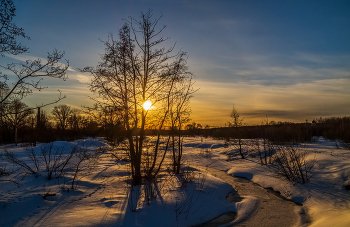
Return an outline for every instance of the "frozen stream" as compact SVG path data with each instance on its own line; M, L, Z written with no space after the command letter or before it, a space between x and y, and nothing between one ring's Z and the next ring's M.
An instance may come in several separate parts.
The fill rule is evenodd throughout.
M283 198L273 191L265 189L247 179L243 178L233 177L218 169L200 166L195 167L206 171L215 176L232 185L235 190L229 195L227 199L233 202L237 202L238 210L237 215L231 213L223 215L215 219L200 226L206 227L223 225L224 226L245 226L250 227L257 226L262 227L299 226L303 226L308 222L303 207Z

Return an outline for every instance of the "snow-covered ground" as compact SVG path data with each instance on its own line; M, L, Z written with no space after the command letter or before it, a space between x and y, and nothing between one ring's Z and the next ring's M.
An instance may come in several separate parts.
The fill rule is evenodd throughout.
M234 147L230 146L226 148L222 146L223 142L211 139L206 139L202 142L197 138L189 138L185 141L188 147L186 159L198 165L207 165L211 167L227 171L230 174L247 178L265 188L272 188L283 196L296 202L302 203L305 211L306 211L311 222L309 226L350 226L350 192L345 190L345 185L350 185L350 150L342 149L337 149L334 142L324 140L323 138L319 138L318 142L313 143L301 144L299 149L308 150L307 160L316 160L315 165L312 171L313 175L308 183L304 184L289 182L275 172L273 168L262 166L258 157L253 158L249 156L243 161L238 154L236 159L227 160L227 153L230 153ZM205 152L209 152L209 158L203 159L199 154Z
M16 176L16 180L20 180L18 185L12 182L0 181L0 226L153 226L192 226L204 223L222 214L232 212L238 212L239 216L244 216L244 211L253 210L252 206L258 206L253 197L247 197L241 201L231 202L227 201L226 197L234 189L231 185L218 178L206 171L201 167L210 167L225 171L232 175L245 177L265 188L272 188L287 198L303 204L303 208L307 214L310 226L350 226L350 193L343 187L350 183L350 150L336 149L333 143L321 139L317 142L308 144L302 144L302 148L308 151L307 159L316 161L310 181L305 184L288 182L274 171L271 167L261 166L258 157L249 156L243 160L238 157L227 161L227 153L234 152L235 146L224 146L224 141L198 137L189 137L185 139L184 156L184 165L189 166L186 177L189 183L185 183L180 178L169 171L162 172L154 186L130 187L130 178L129 163L125 161L116 161L105 151L96 162L78 166L81 170L77 177L78 183L74 190L69 190L76 165L72 164L60 179L47 180L48 172L42 167L37 177L32 174ZM59 141L53 143L52 150L63 148L62 156L67 157L72 149L80 148L77 152L85 152L91 154L106 143L102 140L92 139L71 142ZM33 163L28 157L28 148L5 145L0 148L9 150L17 157L30 165L34 169ZM6 161L0 160L0 167L5 166L8 171L12 170L14 166ZM45 144L38 144L34 151L39 153ZM79 159L79 154L71 158L76 163ZM0 180L9 179L3 176Z

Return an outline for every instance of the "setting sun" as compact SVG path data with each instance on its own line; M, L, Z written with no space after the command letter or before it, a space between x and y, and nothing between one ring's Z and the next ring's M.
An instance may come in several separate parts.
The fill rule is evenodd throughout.
M151 108L152 104L151 102L147 100L148 101L144 102L143 107L145 110L149 110Z

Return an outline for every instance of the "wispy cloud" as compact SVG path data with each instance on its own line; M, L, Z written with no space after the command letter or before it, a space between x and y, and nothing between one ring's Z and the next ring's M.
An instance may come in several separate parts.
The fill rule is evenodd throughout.
M80 82L86 84L84 83L89 83L91 80L89 77L81 74L77 74L76 76L75 74L75 78Z
M348 63L350 60L350 55L339 56L325 55L319 55L304 53L297 53L293 55L268 55L264 56L260 55L243 54L237 55L216 57L216 61L209 62L201 60L191 60L191 66L199 75L201 79L210 81L231 82L244 82L268 86L273 86L277 85L286 86L302 83L307 83L318 80L350 78L350 67Z
M311 119L317 117L335 115L342 116L347 115L350 111L350 107L347 102L350 98L350 92L348 88L350 85L350 79L336 79L318 80L311 83L302 83L291 85L286 87L257 85L246 82L229 83L197 81L196 86L201 88L195 95L192 101L193 109L193 119L200 121L208 116L207 123L215 125L222 125L227 122L232 104L240 111L248 123L259 123L263 117L267 114L274 120L291 121L304 121L306 118Z
M33 61L33 60L37 60L39 59L43 63L47 62L47 59L45 58L38 57L26 55L7 55L5 56L16 60L17 60L25 62L28 60ZM63 63L58 62L58 65L64 67L68 66L67 65ZM75 70L69 66L67 69L68 71L75 72Z

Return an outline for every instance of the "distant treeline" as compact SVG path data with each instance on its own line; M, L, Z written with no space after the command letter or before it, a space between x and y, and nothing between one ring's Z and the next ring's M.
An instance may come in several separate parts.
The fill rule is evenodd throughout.
M120 120L114 111L106 110L97 111L90 114L85 111L64 105L55 106L50 114L47 113L39 108L35 112L35 109L30 109L27 105L17 100L14 105L9 105L4 108L0 108L0 144L16 143L26 143L47 142L62 140L73 140L85 137L94 137L98 136L107 138L111 141L120 136L122 129Z
M103 137L112 142L119 142L125 138L125 131L118 113L107 109L91 114L87 114L64 105L60 105L54 108L50 115L40 109L24 113L22 109L26 109L27 105L20 108L14 108L6 114L2 110L2 115L0 121L1 126L0 133L0 144L14 143L19 142L24 143L49 142L59 140L72 140L89 136L94 137L98 136ZM193 123L188 124L181 130L176 129L172 131L171 129L158 131L154 129L146 129L146 135L169 135L173 133L180 134L184 136L197 136L212 137L220 139L242 139L265 138L274 143L289 143L312 142L317 137L322 136L329 140L337 141L341 143L350 143L350 117L331 117L317 119L311 123L274 122L269 124L256 126L225 127L211 128L208 126L203 127L199 124ZM133 134L137 135L139 133L136 129Z
M280 122L264 125L233 127L223 127L213 128L207 127L203 128L201 125L193 123L187 125L184 129L177 133L187 136L198 136L211 137L219 139L244 139L265 138L274 143L290 143L313 142L316 138L321 136L327 139L346 143L350 143L350 117L333 117L329 118L321 118L317 119L312 123L302 123ZM171 134L171 130L162 130L161 132L149 129L145 131L147 135L156 135L159 133L162 135L167 135Z
M298 123L282 122L266 125L234 127L226 127L207 129L198 129L192 130L192 134L215 137L213 138L240 138L244 139L261 138L266 138L274 142L293 142L297 143L302 142L311 142L317 137L321 136L327 139L346 143L350 143L350 117L333 117L329 118L322 118L318 119L312 123Z

